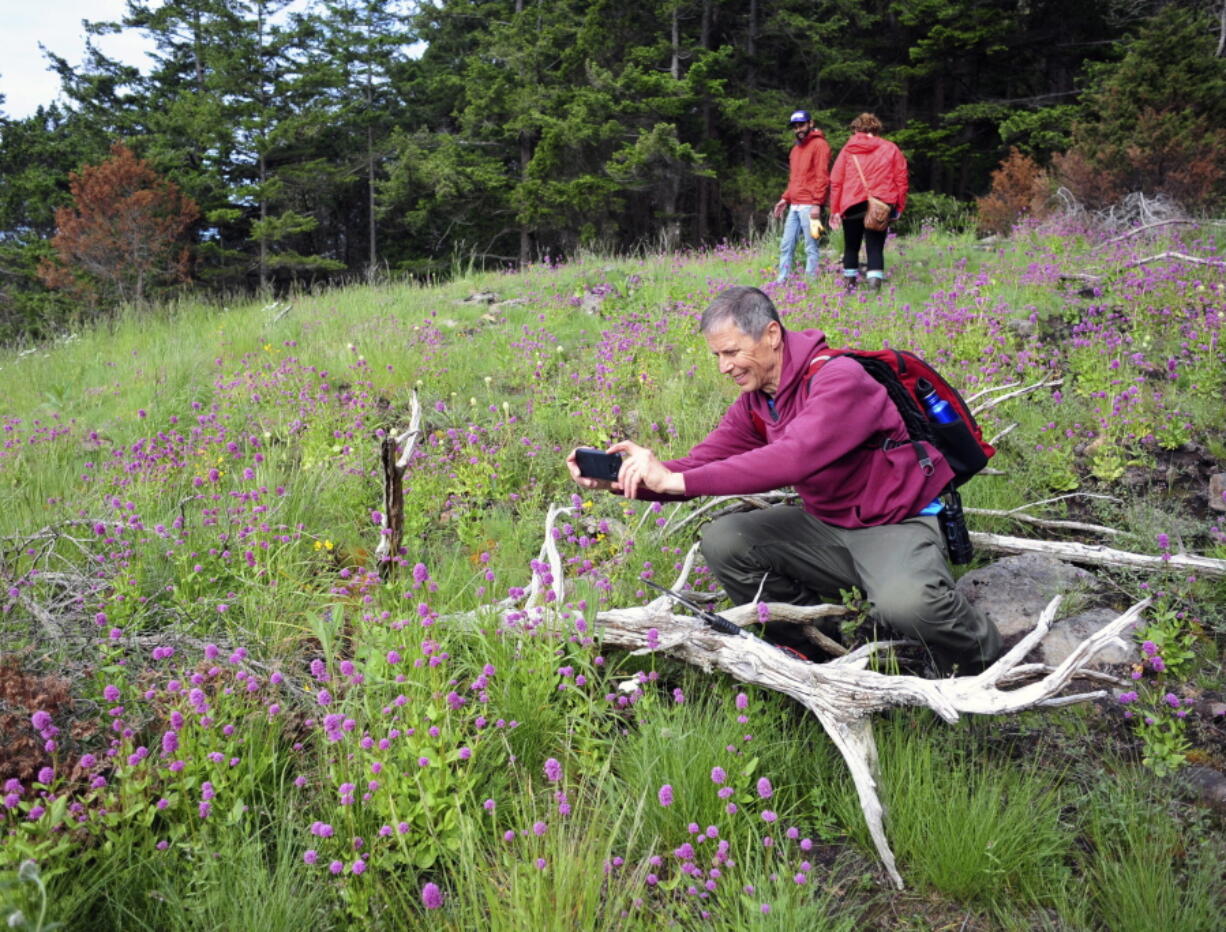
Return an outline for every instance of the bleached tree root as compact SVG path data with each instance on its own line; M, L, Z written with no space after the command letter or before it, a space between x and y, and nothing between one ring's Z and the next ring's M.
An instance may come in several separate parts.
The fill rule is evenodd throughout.
M1047 670L1040 680L1007 691L1000 688L1018 669L1021 660L1048 632L1061 600L1053 598L1030 633L1004 657L979 676L929 680L917 677L884 674L865 668L871 651L859 651L823 664L807 663L785 654L759 638L722 636L694 618L672 613L666 596L645 605L599 612L596 619L605 644L634 651L663 653L708 672L718 670L742 681L788 695L814 714L840 751L849 768L874 845L891 881L901 890L903 882L884 831L884 809L877 792L878 766L870 715L896 706L927 706L947 722L955 722L963 714L1002 714L1102 697L1102 691L1061 697L1061 692L1103 646L1117 638L1137 620L1149 601L1138 603L1080 645L1061 665ZM1036 672L1032 664L1024 672Z
M708 672L719 670L741 681L785 694L813 713L838 748L850 770L870 835L891 882L901 890L904 884L884 830L885 809L878 795L878 756L871 726L871 714L896 707L917 706L929 708L948 723L956 722L962 714L1007 714L1031 708L1058 706L1105 696L1103 691L1062 696L1063 691L1104 646L1119 639L1139 619L1150 600L1137 603L1076 647L1058 667L1021 663L1049 631L1062 600L1054 597L1041 614L1034 629L980 675L931 680L914 676L885 674L866 668L873 653L885 645L871 644L826 663L810 663L786 654L759 637L719 634L697 618L673 613L671 597L664 595L644 605L600 611L595 618L602 643L638 653L661 653ZM547 571L553 604L564 602L565 582L552 528L557 517L570 509L550 508L542 550L549 563L534 567L534 584ZM694 565L698 546L690 549L671 588L682 590ZM811 620L818 608L771 606L772 612L793 613L797 620ZM731 621L757 617L757 606L741 606L723 615ZM1040 678L1011 690L1001 687L1037 673ZM539 586L529 597L529 604L541 605Z
M1178 553L1159 556L1133 553L1103 546L1071 542L1042 541L971 531L970 536L973 544L982 549L1005 553L1040 553L1076 563L1106 566L1115 566L1151 570L1176 570L1215 576L1226 576L1226 561L1192 554Z

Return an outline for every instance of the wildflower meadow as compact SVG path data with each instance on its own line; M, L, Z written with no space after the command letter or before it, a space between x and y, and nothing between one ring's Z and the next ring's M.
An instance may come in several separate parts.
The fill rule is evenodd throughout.
M734 283L764 286L791 328L823 328L832 345L910 348L937 366L965 393L1049 382L992 407L981 420L1000 452L963 493L973 530L1092 543L1168 560L1182 553L1226 560L1226 499L1209 478L1226 472L1226 231L1207 223L1115 239L1067 220L989 244L927 228L891 241L889 282L881 294L842 290L829 245L819 280L771 284L773 244L626 258L590 256L505 274L458 269L446 285L359 285L229 306L185 304L126 314L102 326L0 357L0 641L0 901L10 928L133 929L1013 929L1210 930L1224 927L1222 813L1196 796L1183 774L1226 770L1226 693L1222 685L1226 578L1177 568L1098 567L1097 604L1117 608L1153 596L1117 685L1097 702L948 724L927 711L900 709L875 719L888 828L907 889L885 885L844 762L813 719L785 697L673 662L661 651L632 655L603 645L598 612L653 599L644 579L670 585L700 528L702 502L660 505L578 493L562 462L570 448L629 438L675 456L706 434L733 396L695 330L713 295ZM424 414L404 479L404 544L382 576L374 554L383 529L380 441L405 429L414 396ZM1017 523L1017 510L1113 529L1110 541ZM564 594L541 550L552 506L562 509L548 531L562 558ZM714 594L719 586L700 564L687 585Z

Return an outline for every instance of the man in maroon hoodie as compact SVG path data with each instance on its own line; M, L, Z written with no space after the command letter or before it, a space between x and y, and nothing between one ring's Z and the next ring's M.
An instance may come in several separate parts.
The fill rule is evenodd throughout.
M803 504L729 515L706 526L701 551L735 605L759 599L804 605L839 599L839 591L858 587L871 604L874 621L925 644L940 673L977 671L1000 655L997 629L955 589L945 558L944 540L932 507L954 474L937 449L927 448L935 466L927 475L919 466L901 417L886 392L854 359L837 356L806 380L809 362L829 347L821 330L786 331L771 300L757 288L735 287L721 292L702 317L700 329L721 370L736 383L741 393L712 432L683 458L662 462L648 449L626 440L608 448L624 455L616 483L581 477L573 451L567 461L573 479L585 489L605 488L635 499L674 500L709 495L745 495L794 486ZM808 645L793 625L767 624L768 639L800 648Z

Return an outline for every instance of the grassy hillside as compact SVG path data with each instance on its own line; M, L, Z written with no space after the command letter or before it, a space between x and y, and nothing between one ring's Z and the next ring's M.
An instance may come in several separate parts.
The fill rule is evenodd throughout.
M561 460L572 446L627 437L676 456L706 433L733 396L695 333L697 317L722 287L770 281L769 248L626 260L594 259L510 275L462 275L443 287L369 286L227 308L188 305L120 318L111 327L0 360L5 392L0 460L0 571L4 576L0 856L10 907L76 928L337 928L350 927L637 928L663 925L792 928L1220 928L1221 827L1163 774L1185 759L1226 767L1219 702L1226 591L1220 579L1104 571L1119 606L1147 591L1160 594L1137 655L1135 701L947 726L915 711L883 717L878 728L891 832L910 891L886 894L843 763L818 728L787 701L654 658L602 651L595 611L644 600L641 577L669 579L694 538L693 505L658 507L576 495ZM1221 234L1194 230L1179 240L1105 242L1071 230L1023 234L992 247L929 232L892 242L887 291L843 293L833 270L819 282L767 287L790 327L821 327L832 344L913 348L967 393L1061 377L1062 384L1008 399L983 415L984 435L1001 437L993 471L965 488L967 506L1077 518L1119 529L1110 546L1151 555L1185 551L1226 558L1226 526L1208 501L1207 476L1226 471L1226 286L1221 269L1178 262L1129 263L1168 249L1221 258ZM405 427L414 391L425 409L424 430L405 478L406 544L395 580L382 584L373 561L381 503L380 438ZM556 529L569 583L543 622L520 611L552 503L572 506ZM977 516L973 528L1033 535L1009 519ZM1061 273L1098 270L1099 281L1061 282Z

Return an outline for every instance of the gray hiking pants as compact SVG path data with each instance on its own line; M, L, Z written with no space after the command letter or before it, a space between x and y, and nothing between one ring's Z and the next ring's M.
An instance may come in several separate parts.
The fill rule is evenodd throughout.
M995 659L1002 652L997 628L956 590L945 557L945 544L936 517L918 516L898 524L850 530L827 525L795 506L777 506L768 509L726 516L705 527L700 547L707 562L735 605L752 602L766 573L761 600L799 604L839 602L839 590L858 587L871 605L872 619L900 635L923 642L941 672L947 674L955 663L969 670ZM767 637L780 643L795 644L798 633L791 624L767 624Z

